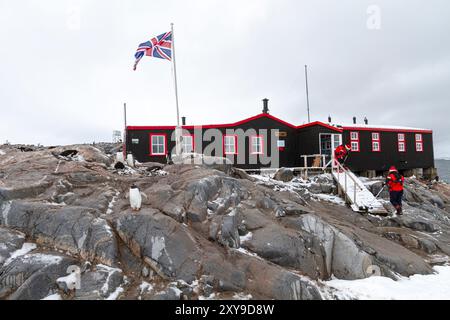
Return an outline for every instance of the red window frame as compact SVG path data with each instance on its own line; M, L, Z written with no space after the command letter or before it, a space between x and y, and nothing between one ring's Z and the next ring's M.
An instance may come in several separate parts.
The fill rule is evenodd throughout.
M359 132L355 131L351 131L353 132L350 132L350 139L351 151L354 152L360 152L360 136ZM353 145L355 142L357 146L357 149L355 149L354 150ZM356 140L354 137L353 139L353 134L356 134Z
M149 136L150 152L150 156L163 156L167 155L168 150L167 134L165 133L150 133ZM163 143L164 149L164 153L153 153L152 144L152 137L154 136L160 136L164 137L164 145Z
M234 134L232 135L224 135L223 138L223 154L226 155L237 155L238 153L238 136ZM235 142L235 151L234 153L228 152L226 152L225 145L225 141L227 137L233 137Z
M192 139L192 151L190 152L195 152L195 138L194 134L184 134L182 135L183 139L185 137L191 137Z
M264 154L264 137L261 135L254 135L250 137L250 154L254 155L263 154ZM261 151L259 152L254 152L253 147L253 139L255 138L260 138L260 147Z
M406 152L406 134L404 133L398 133L397 138L398 136L398 152ZM400 149L400 145L402 145L404 146L403 150Z
M416 152L423 152L424 150L423 135L419 133L416 133L415 136L415 146ZM420 148L417 147L420 145Z
M381 152L381 136L380 132L372 132L372 152ZM374 148L375 143L378 143L378 150L375 150L375 146ZM374 135L375 133L378 137L379 138L375 139Z

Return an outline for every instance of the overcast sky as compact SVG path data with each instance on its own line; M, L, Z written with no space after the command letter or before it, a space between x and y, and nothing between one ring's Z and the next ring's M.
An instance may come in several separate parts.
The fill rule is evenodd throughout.
M60 144L111 140L113 129L123 130L122 103L128 103L128 125L175 125L176 115L170 62L146 57L140 63L137 71L133 73L134 54L138 44L170 29L170 23L174 21L181 115L187 116L189 124L234 122L261 112L262 98L269 97L271 114L298 125L307 121L305 91L304 64L309 65L311 119L325 121L330 113L334 122L349 123L354 115L360 123L366 115L371 124L399 125L434 129L435 156L450 156L450 40L450 2L446 0L374 0L330 1L266 0L181 0L177 1L69 0L0 0L0 142Z

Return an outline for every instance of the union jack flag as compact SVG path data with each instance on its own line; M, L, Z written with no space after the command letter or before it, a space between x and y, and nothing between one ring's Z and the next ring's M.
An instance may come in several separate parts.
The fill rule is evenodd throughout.
M140 44L135 54L136 60L134 66L134 70L136 70L138 63L142 59L144 55L150 56L171 61L172 57L172 32L170 31L153 38L149 41Z

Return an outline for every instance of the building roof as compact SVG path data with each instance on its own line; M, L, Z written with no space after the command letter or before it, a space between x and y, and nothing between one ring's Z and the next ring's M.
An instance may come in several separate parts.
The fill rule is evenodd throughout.
M311 126L319 125L338 132L342 132L342 129L337 127L326 124L322 122L318 121L313 122L298 126L296 126L267 113L261 113L259 114L234 123L222 124L195 125L190 125L182 126L183 129L193 129L196 127L201 127L205 129L214 128L222 128L235 127L257 119L265 117L271 119L280 123L293 129L299 129ZM174 130L176 126L127 126L127 130Z
M431 129L418 128L412 127L399 126L377 125L354 124L344 124L337 127L341 127L345 130L373 131L394 132L413 132L432 133Z

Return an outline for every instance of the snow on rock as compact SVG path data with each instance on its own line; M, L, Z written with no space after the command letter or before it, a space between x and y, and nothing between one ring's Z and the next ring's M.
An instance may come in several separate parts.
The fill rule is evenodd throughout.
M153 285L145 281L144 281L140 284L139 289L140 287L140 294L142 294L146 292L149 292L153 290Z
M73 272L68 275L67 276L58 278L56 281L59 284L64 284L64 288L65 288L68 290L73 290L77 288L77 281L78 283L77 274L74 272Z
M435 274L427 275L421 275L419 274L408 277L401 277L396 281L386 277L375 276L363 279L355 280L340 280L336 279L324 282L329 287L335 290L328 298L347 299L372 300L431 300L440 299L450 300L450 266L446 266L438 266L434 267Z
M312 197L316 199L329 202L334 204L341 205L345 206L346 204L344 200L340 197L335 195L323 194L314 194Z
M117 287L119 288L115 288L117 289L107 297L106 300L117 300L120 294L124 292L124 289L121 287Z
M8 259L6 260L4 264L5 266L11 263L15 258L26 255L28 253L37 248L36 244L32 243L24 243L21 249L18 250L12 253Z
M119 272L117 273L122 273L122 270L117 268L110 267L102 264L98 264L96 268L100 271L104 271L108 273L107 277L101 289L102 294L106 294L109 290L110 280L114 273ZM114 291L116 291L121 287L119 287ZM114 294L114 292L113 292L110 296ZM116 299L111 299L114 300Z
M112 198L108 205L108 208L106 214L108 215L112 213L113 211L114 205L117 200L118 196L119 198L120 192L118 191L117 190L115 194Z
M246 294L242 292L240 293L236 293L233 295L233 299L238 300L249 300L253 299L253 296L250 294Z
M253 233L251 232L249 232L243 236L240 236L240 243L242 244L247 241L250 241L252 239L253 235Z
M40 300L63 300L60 294L56 293L57 294L52 294Z
M7 154L2 150L0 150L0 156L3 155Z

